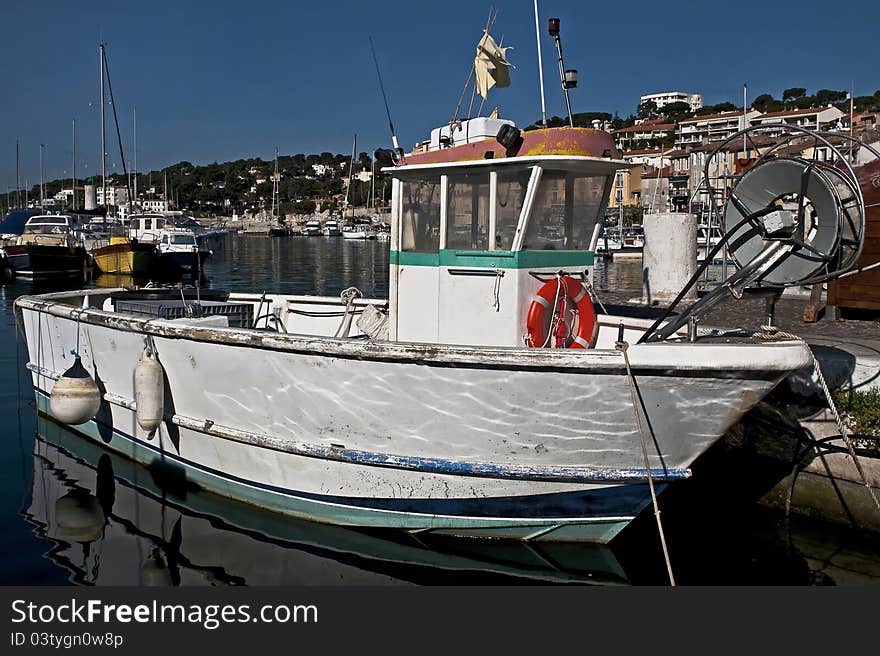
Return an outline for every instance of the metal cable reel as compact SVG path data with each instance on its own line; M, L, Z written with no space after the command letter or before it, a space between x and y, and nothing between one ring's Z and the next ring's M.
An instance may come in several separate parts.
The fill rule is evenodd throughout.
M784 287L818 284L839 277L854 267L861 254L865 228L865 206L858 179L850 162L864 150L880 161L880 150L844 133L820 133L794 126L784 126L785 134L779 135L779 125L747 127L720 143L706 158L701 184L705 184L709 200L710 224L714 215L724 229L724 234L673 302L645 333L639 342L667 339L690 320L696 321L730 293L739 299L747 288L777 297ZM671 319L672 311L696 283L710 262L723 248L731 254L738 269L713 290ZM746 172L738 176L729 176L728 155L741 149L759 154ZM736 180L732 188L719 188L713 181L731 179Z
M845 168L799 157L766 158L747 171L733 188L725 204L724 217L725 230L729 232L728 247L735 262L741 268L753 261L774 242L784 242L787 251L779 257L750 284L761 286L787 286L813 284L834 278L854 265L861 253L865 221L864 203L858 185Z
M787 133L781 136L773 136L780 126L755 126L741 131L720 144L706 161L705 176L712 204L720 195L712 186L710 171L713 165L718 169L717 158L724 158L732 146L742 141L744 148L758 153L757 159L737 181L724 200L723 213L713 206L725 229L727 248L740 270L750 269L750 263L763 263L749 276L748 285L781 287L819 283L835 278L853 266L861 253L865 223L864 201L855 174L849 161L863 144L859 141L840 133L824 134L793 126L786 126ZM812 158L804 157L802 153L811 151Z

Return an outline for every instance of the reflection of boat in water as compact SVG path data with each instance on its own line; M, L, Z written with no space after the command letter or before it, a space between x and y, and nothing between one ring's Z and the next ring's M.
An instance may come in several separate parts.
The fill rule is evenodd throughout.
M376 533L312 523L285 517L222 498L199 489L174 468L163 468L159 461L145 468L84 439L50 420L40 417L35 445L32 499L25 516L38 527L38 533L56 542L46 556L70 571L73 582L102 585L266 585L289 584L330 585L379 585L392 583L515 582L525 580L543 582L620 584L629 582L622 567L609 547L553 544L530 545L480 540L436 540L394 531Z

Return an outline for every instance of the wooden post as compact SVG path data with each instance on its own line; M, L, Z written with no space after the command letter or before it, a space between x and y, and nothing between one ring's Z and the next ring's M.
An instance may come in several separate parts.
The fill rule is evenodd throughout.
M803 316L803 321L806 323L813 323L817 321L820 307L822 291L822 283L817 283L812 285L810 298L804 309Z

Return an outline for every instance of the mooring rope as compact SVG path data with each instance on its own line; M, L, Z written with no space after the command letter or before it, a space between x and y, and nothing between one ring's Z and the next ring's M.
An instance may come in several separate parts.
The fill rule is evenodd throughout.
M650 467L644 431L639 410L635 380L628 357L628 350L629 344L625 341L618 341L615 345L616 349L622 353L625 363L632 404L634 410L645 468L656 521L669 580L672 587L676 586L664 533L660 512Z
M754 333L756 337L763 339L772 339L779 337L797 340L807 345L811 356L814 371L821 387L830 410L834 417L842 439L861 479L867 490L879 514L880 512L880 503L864 471L849 434L849 430L842 419L831 394L817 358L805 340L801 337L792 333L778 331L771 333Z

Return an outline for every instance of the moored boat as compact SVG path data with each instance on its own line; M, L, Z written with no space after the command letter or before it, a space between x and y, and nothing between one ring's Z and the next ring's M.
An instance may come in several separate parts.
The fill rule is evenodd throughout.
M151 243L140 242L123 235L110 235L108 244L92 250L91 254L97 268L103 273L108 273L134 275L147 275L156 269L158 262L158 252L155 244Z
M25 224L22 234L12 244L5 247L7 258L16 276L25 279L35 279L85 276L89 261L89 255L77 235L77 222L71 215L38 215L30 217Z
M107 447L147 464L160 459L182 469L190 480L210 490L291 515L338 524L550 541L609 541L649 503L649 476L658 489L689 476L689 465L783 378L813 361L805 342L771 333L690 329L676 319L655 327L646 319L597 313L589 292L593 266L592 238L618 162L604 154L615 150L609 134L587 129L554 128L517 134L514 147L488 139L409 155L387 171L394 177L389 299L334 298L232 293L214 306L213 317L148 318L126 310L125 292L87 290L19 298L39 408L49 413L54 383L70 365L70 352L82 331L81 362L104 390L98 414L73 428ZM164 397L152 428L143 428L132 377L146 346L150 357L161 363ZM231 324L245 309L266 321L267 330ZM647 454L641 451L642 421L650 426ZM563 212L547 211L562 200Z
M305 236L321 236L323 233L321 222L317 219L309 219L306 223L301 233Z
M189 272L198 272L202 270L203 262L212 254L209 250L199 243L193 231L185 228L164 228L159 232L158 249L160 264Z

